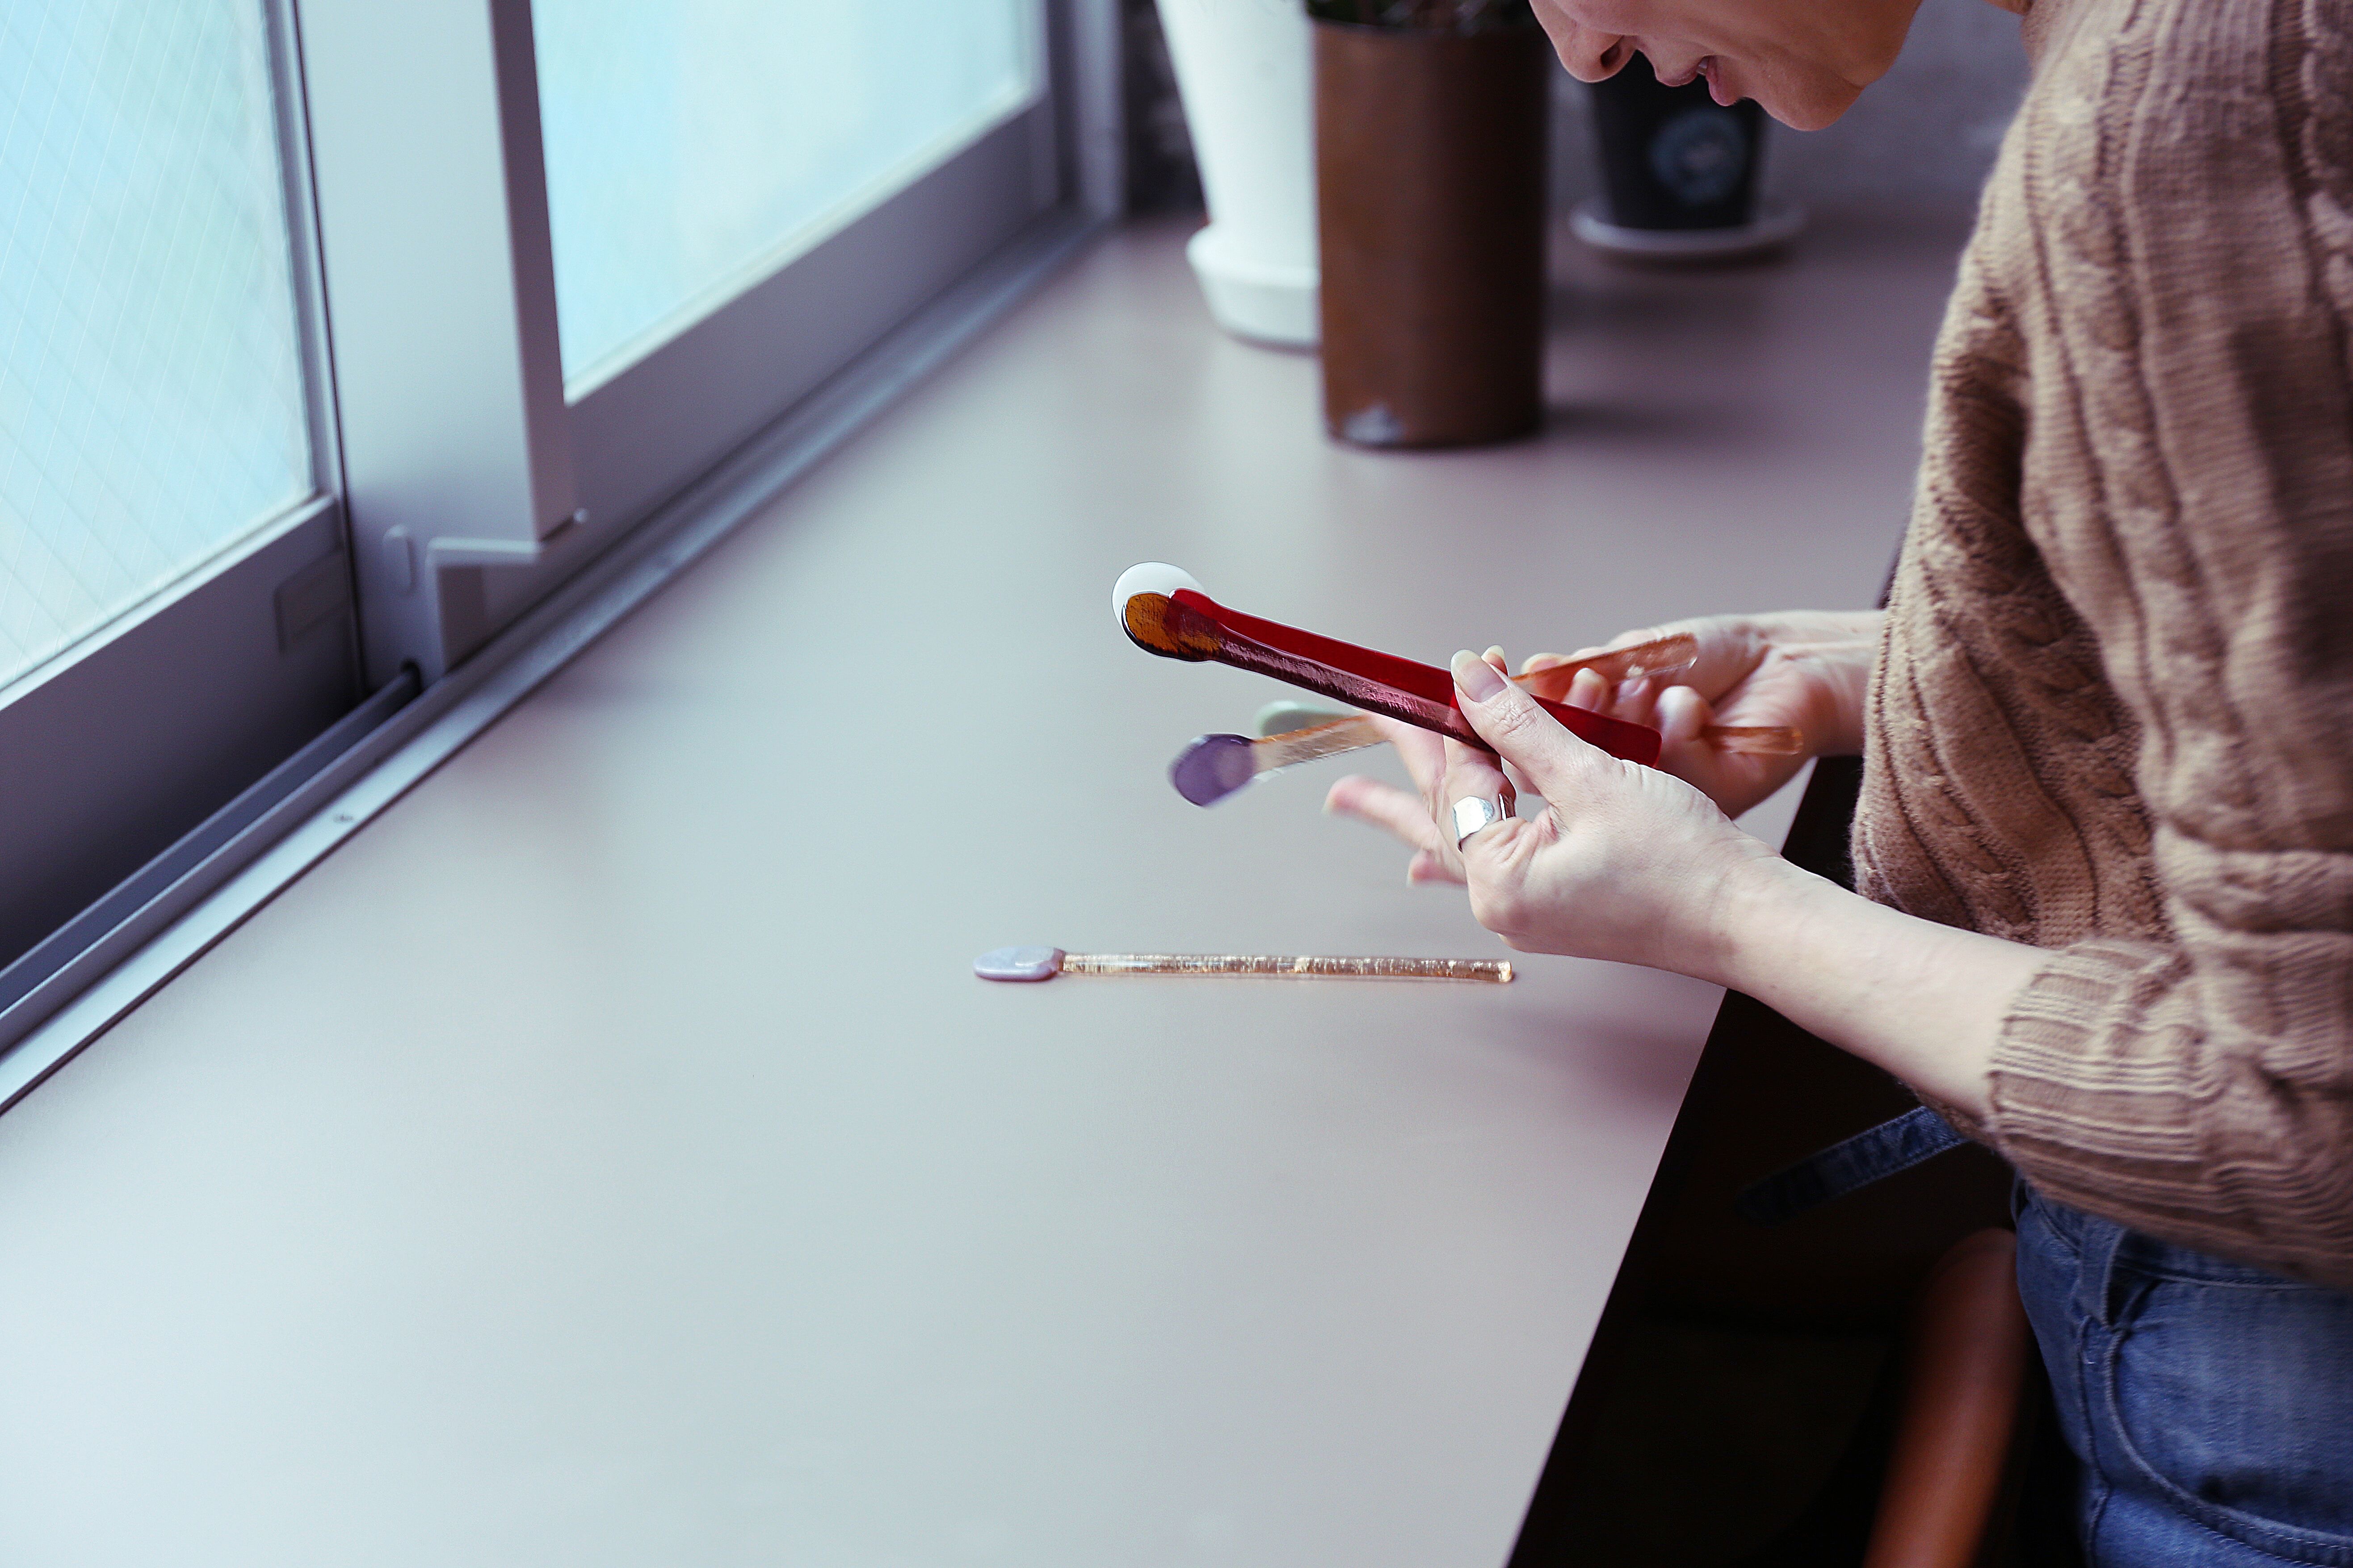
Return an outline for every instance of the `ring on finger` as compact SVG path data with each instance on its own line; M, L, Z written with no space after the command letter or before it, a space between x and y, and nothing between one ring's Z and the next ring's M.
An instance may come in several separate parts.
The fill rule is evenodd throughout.
M1459 851L1470 837L1507 818L1511 815L1501 792L1492 798L1465 797L1455 802L1451 809L1456 836L1455 842Z

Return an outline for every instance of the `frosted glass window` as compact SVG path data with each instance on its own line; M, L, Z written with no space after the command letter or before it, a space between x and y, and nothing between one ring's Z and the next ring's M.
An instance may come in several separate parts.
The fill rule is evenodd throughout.
M312 490L306 409L265 23L260 0L6 0L0 4L0 683L15 679L190 574Z
M1037 98L1040 83L1038 0L533 0L563 363L574 396L837 230Z

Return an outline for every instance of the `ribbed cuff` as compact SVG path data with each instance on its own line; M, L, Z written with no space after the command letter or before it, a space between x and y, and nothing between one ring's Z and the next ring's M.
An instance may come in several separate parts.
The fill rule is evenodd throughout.
M2158 944L2102 938L2054 951L2014 999L1991 1056L1989 1141L2037 1186L2053 1196L2131 1223L2133 1217L2159 1224L2202 1212L2210 1182L2192 1115L2193 1042L2157 1015L2184 977L2180 955Z

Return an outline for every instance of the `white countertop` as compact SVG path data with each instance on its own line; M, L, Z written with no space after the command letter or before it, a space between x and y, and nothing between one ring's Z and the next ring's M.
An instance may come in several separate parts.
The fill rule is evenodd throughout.
M1500 952L1448 890L1407 889L1401 851L1316 811L1335 763L1300 770L1204 812L1167 789L1166 762L1196 731L1241 729L1275 688L1238 672L1148 659L1113 629L1108 585L1134 560L1176 561L1234 606L1437 662L1462 645L1564 647L1680 612L1871 602L1911 486L1927 347L1958 231L1937 226L1820 233L1791 267L1712 277L1595 274L1562 316L1553 381L1567 409L1540 442L1416 458L1335 449L1320 436L1314 362L1227 342L1208 327L1169 226L1132 229L1094 252L0 1121L0 1560L30 1564L1326 1564L1493 1567L1506 1556L1719 994L1661 973L1539 957L1511 987L1068 978L1042 986L989 986L967 969L990 946L1481 955Z

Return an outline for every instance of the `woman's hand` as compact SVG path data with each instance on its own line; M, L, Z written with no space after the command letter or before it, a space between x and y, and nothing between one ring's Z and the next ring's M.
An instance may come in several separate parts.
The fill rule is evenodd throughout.
M1722 943L1712 924L1731 880L1750 865L1777 858L1689 784L1659 771L1619 760L1576 737L1504 679L1500 651L1456 656L1454 672L1461 711L1502 757L1437 737L1398 737L1424 790L1414 819L1392 808L1374 819L1416 842L1416 879L1468 880L1473 916L1515 949L1617 960L1706 974L1721 967L1711 955ZM1452 804L1465 798L1513 797L1504 760L1548 803L1546 811L1530 819L1507 818L1473 835L1458 849L1453 841Z
M1719 752L1700 735L1708 724L1795 726L1808 738L1808 755L1852 755L1861 750L1862 707L1884 614L1874 612L1789 612L1766 616L1700 617L1622 634L1606 646L1613 649L1681 631L1696 637L1701 649L1697 663L1671 688L1652 679L1614 685L1589 671L1578 672L1564 691L1538 686L1536 694L1662 729L1661 769L1700 788L1726 815L1736 816L1767 797L1794 776L1808 756L1768 756ZM1416 786L1412 793L1356 774L1340 779L1328 793L1325 810L1356 818L1393 833L1415 850L1408 868L1409 881L1462 881L1460 861L1443 831L1452 797L1441 798L1448 751L1440 736L1392 721L1374 720L1401 756ZM1536 654L1523 668L1542 670L1605 650L1595 647L1572 655Z
M1467 881L1472 914L1514 949L1644 963L1746 992L1816 1035L1879 1064L1969 1118L1988 1114L1991 1047L2010 1000L2044 960L2039 950L1901 914L1798 868L1739 829L1694 786L1662 772L1619 760L1577 738L1504 679L1500 649L1484 658L1461 653L1452 663L1461 710L1497 755L1417 731L1397 733L1423 799L1359 778L1335 785L1332 805L1392 828L1415 845L1414 877ZM1505 763L1545 797L1546 811L1531 819L1505 817L1454 844L1453 805L1462 799L1512 798Z
M1736 816L1769 796L1798 772L1807 756L1769 756L1718 751L1701 736L1708 724L1790 726L1805 732L1809 755L1852 755L1860 752L1862 704L1883 618L1883 612L1799 612L1754 616L1705 616L1622 634L1605 647L1567 655L1538 654L1525 661L1524 671L1535 672L1672 633L1691 633L1701 645L1698 663L1670 684L1651 679L1614 685L1590 670L1578 671L1564 690L1537 684L1537 695L1659 728L1664 740L1659 767L1698 786L1728 815Z

